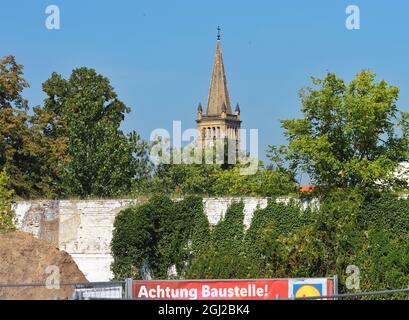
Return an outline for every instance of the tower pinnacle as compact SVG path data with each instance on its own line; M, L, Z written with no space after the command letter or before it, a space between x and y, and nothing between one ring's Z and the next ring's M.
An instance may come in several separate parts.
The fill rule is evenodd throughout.
M216 51L214 60L213 69L206 111L206 115L220 115L222 111L223 105L225 104L227 113L231 115L231 109L230 102L227 85L227 81L225 73L223 59L222 54L221 43L218 39L216 46Z

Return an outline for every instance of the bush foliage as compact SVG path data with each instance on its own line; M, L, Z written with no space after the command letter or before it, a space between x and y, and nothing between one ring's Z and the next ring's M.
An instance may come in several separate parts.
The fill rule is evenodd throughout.
M303 208L297 200L286 204L270 200L266 208L256 210L248 230L244 225L243 203L238 201L232 203L222 220L216 226L210 226L203 210L202 199L198 197L189 197L175 202L164 196L152 198L148 203L122 211L116 220L112 247L115 260L111 268L118 280L128 277L143 278L142 270L147 266L153 279L180 278L201 279L236 278L317 277L340 275L340 292L347 292L346 283L348 275L346 271L349 265L356 265L360 271L360 291L366 291L406 287L409 280L409 228L406 222L409 217L409 200L389 194L380 195L375 199L366 199L355 192L334 192L322 201L319 207ZM169 272L172 266L176 267L176 273Z
M186 263L190 260L191 250L191 239L196 239L194 249L200 251L206 242L207 221L203 211L201 198L195 197L188 197L178 202L174 202L166 196L155 196L148 203L126 209L119 214L115 221L112 245L112 251L114 258L112 269L116 278L132 277L140 280L144 274L144 267L148 266L149 274L158 279L168 278L168 270L171 266L175 266L178 273L182 273Z
M11 207L11 200L13 195L13 191L9 189L9 178L4 170L0 172L0 233L12 231L15 229L14 224L14 217L15 219L14 213Z

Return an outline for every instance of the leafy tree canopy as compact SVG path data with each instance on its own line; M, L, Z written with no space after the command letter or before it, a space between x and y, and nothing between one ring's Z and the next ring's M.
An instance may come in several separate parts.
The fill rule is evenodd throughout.
M60 168L62 191L65 195L88 196L113 196L128 193L146 177L149 171L149 166L147 158L147 144L134 132L126 136L120 129L120 125L130 108L118 99L117 95L106 77L97 74L95 70L86 68L74 69L69 79L64 79L61 75L54 73L43 85L43 89L48 96L44 103L44 108L36 108L38 122L46 136L52 138L56 145L61 142L66 145L65 150L57 153L58 160L57 164Z
M9 177L11 188L15 190L17 196L27 198L49 195L52 188L51 183L52 178L51 171L47 170L45 164L49 161L50 157L49 147L41 134L33 124L32 117L27 114L28 108L28 102L22 95L23 90L29 86L23 76L23 66L17 63L13 56L7 56L0 60L0 168L4 169Z
M288 146L280 149L291 169L308 173L312 180L324 190L354 186L370 189L381 184L388 186L396 182L393 173L399 163L408 158L408 113L399 112L396 105L399 95L399 88L390 85L385 81L375 82L375 75L369 71L360 71L348 85L333 73L328 73L324 79L312 78L313 87L308 87L300 92L302 117L294 119L281 121L288 141ZM270 156L274 157L279 149L275 147L270 147Z

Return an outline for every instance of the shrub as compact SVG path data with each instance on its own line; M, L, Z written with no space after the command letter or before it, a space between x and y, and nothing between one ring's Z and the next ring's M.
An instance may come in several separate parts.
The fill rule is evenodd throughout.
M4 169L3 171L0 172L0 233L9 232L15 230L14 222L15 216L14 212L11 207L11 202L13 194L13 191L8 189L8 183L9 179Z
M111 247L114 258L112 269L116 279L123 279L129 277L141 279L145 276L143 271L145 267L156 279L164 279L168 277L168 271L170 267L175 266L178 273L182 273L190 254L189 241L194 234L196 225L195 221L202 211L202 199L198 197L189 197L175 203L167 196L155 196L148 203L138 206L125 209L116 217ZM196 236L203 233L196 230Z

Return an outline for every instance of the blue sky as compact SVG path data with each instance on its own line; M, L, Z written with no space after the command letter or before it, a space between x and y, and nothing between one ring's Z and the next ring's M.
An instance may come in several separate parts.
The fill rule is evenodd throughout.
M183 129L195 127L196 109L199 101L206 104L216 41L216 29L219 24L222 29L222 45L232 106L240 102L244 129L259 128L259 148L262 155L268 144L280 144L284 142L279 120L299 116L298 90L310 83L310 76L322 77L329 70L349 81L359 70L369 68L377 73L378 77L401 88L400 109L409 109L409 2L405 0L348 0L286 0L278 1L152 0L148 1L60 0L1 0L0 32L1 36L0 55L13 54L25 68L25 77L32 86L23 93L32 106L41 104L44 97L40 86L54 70L67 78L73 68L82 66L91 67L110 79L120 98L133 109L123 124L124 131L137 130L146 140L155 128L171 129L173 120L181 120ZM351 4L359 5L361 12L361 30L350 31L345 28L345 8ZM45 8L50 4L58 5L61 12L61 29L52 31L45 28Z

